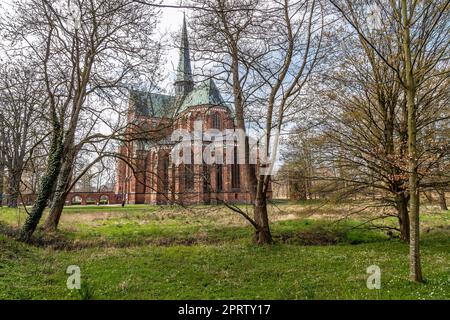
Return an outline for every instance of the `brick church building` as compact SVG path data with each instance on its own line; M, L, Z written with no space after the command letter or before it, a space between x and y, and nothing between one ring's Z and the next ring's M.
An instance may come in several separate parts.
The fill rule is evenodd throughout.
M127 133L128 140L120 146L115 189L115 194L121 194L128 204L181 204L220 203L224 201L231 203L250 203L250 197L246 183L245 174L246 167L233 161L233 163L187 163L177 164L172 161L171 151L175 145L171 138L175 129L184 129L190 132L194 130L195 123L202 121L203 130L211 129L224 130L234 128L234 119L232 107L225 103L213 79L194 84L191 66L187 29L185 19L182 26L180 52L174 95L135 91L130 91ZM202 138L201 144L203 148L212 142ZM226 156L226 146L223 146L222 155ZM193 150L191 155L195 157Z

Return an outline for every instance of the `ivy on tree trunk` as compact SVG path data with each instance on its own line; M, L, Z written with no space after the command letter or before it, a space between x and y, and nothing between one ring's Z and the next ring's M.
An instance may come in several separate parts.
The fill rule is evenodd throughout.
M58 177L60 171L63 152L63 131L59 128L57 129L52 138L46 170L42 178L35 203L23 226L20 233L20 239L26 242L30 241L32 235L36 229L39 222L51 196L52 191Z

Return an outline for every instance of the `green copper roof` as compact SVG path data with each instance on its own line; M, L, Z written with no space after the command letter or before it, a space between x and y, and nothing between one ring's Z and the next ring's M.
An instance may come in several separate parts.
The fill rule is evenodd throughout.
M214 105L227 106L220 93L217 87L212 79L202 82L197 86L187 95L178 111L180 113L192 106L205 105Z
M132 101L135 113L139 116L152 117L156 117L160 118L165 117L171 117L175 109L175 97L167 95L161 94L151 93L140 91L134 90L130 92L130 98Z
M191 65L190 56L189 44L187 30L186 19L184 15L183 20L183 25L181 35L181 42L179 56L179 62L177 70L177 75L176 82L192 82L193 80Z
M226 104L213 80L211 79L200 83L182 100L177 99L176 97L162 94L144 92L134 90L130 92L130 98L132 101L134 112L139 116L149 117L168 118L180 114L188 108L203 105L231 107L227 104Z

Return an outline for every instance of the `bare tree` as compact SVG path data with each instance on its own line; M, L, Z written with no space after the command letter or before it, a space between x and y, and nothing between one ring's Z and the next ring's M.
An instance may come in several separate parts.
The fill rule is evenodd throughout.
M278 137L290 114L299 110L297 101L317 64L320 57L321 38L324 23L322 6L319 1L260 1L256 0L236 1L213 0L200 2L192 1L195 8L192 23L196 36L194 46L200 59L210 62L205 65L214 71L214 77L223 81L233 94L232 98L236 115L236 128L248 133L246 118L250 113L254 115L253 128L265 137L259 141L268 149L260 148L261 159L269 158L273 161L277 154ZM246 182L254 204L253 219L237 207L229 207L245 217L255 227L255 241L259 244L272 243L267 210L267 196L270 183L270 174L265 175L261 174L271 168L271 164L261 161L256 169L249 164L249 143L247 138L245 149Z
M35 69L45 87L48 115L52 130L52 134L46 171L42 178L36 201L22 229L21 238L26 241L30 239L50 198L65 158L73 152L73 146L81 116L86 109L86 100L92 96L103 97L112 88L125 89L125 84L130 85L143 80L141 76L155 64L155 56L159 51L159 47L151 38L155 26L157 13L154 8L133 0L93 1L32 0L15 2L15 16L7 16L2 20L5 33L14 51L20 46L34 53L38 60Z
M25 169L26 163L36 145L42 142L42 138L45 137L45 125L42 119L43 96L42 92L42 88L33 73L32 69L26 65L25 61L17 59L10 59L7 64L2 65L0 72L0 99L2 107L0 111L0 128L2 139L2 152L3 164L8 170L8 207L17 207L19 195L21 191L21 183L22 175Z
M4 133L0 132L0 207L3 206L4 188L5 166L4 151L4 139L3 134Z
M400 49L401 56L394 57L386 56L380 48L371 31L372 26L364 22L368 6L374 6L374 2L362 1L355 3L348 1L338 1L330 0L333 4L357 33L363 45L369 46L384 63L395 72L397 79L401 86L406 100L408 148L407 166L409 177L408 189L410 198L410 279L421 283L422 277L420 258L419 233L420 235L419 222L420 201L419 190L419 172L420 154L417 141L420 136L422 128L418 125L421 115L426 112L421 106L423 100L435 91L426 91L427 83L443 75L448 76L448 68L445 56L449 45L447 21L449 1L426 1L422 2L403 0L398 2L390 1L375 1L381 19L383 13L388 12L386 24L388 28L381 29L376 35L389 39L393 39ZM399 59L402 63L396 64Z

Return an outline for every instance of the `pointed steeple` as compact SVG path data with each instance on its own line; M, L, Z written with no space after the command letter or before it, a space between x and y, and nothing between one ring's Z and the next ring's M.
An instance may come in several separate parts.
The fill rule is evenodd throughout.
M185 15L183 15L183 23L181 35L181 39L179 57L179 61L177 71L177 77L175 82L176 92L177 96L184 96L188 94L192 90L194 85L191 66L188 35L187 31L187 27Z

